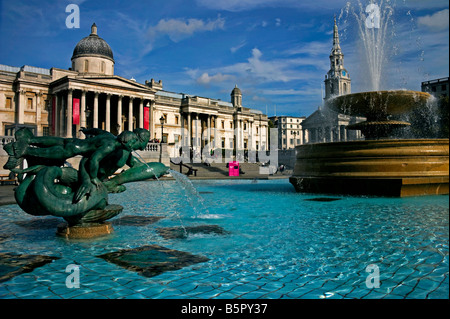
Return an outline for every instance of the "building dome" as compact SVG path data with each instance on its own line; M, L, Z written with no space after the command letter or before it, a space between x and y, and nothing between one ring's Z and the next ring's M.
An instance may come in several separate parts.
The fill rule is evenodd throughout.
M234 107L241 107L242 105L242 93L240 89L239 89L236 84L235 87L232 91L231 94L231 103L232 103Z
M114 60L111 48L108 43L97 35L97 27L94 22L91 28L91 34L78 42L74 49L72 57L72 69L80 73L93 74L113 75L114 71Z
M234 95L234 94L238 94L242 95L242 92L241 91L237 86L236 84L234 89L233 89L231 94Z
M73 52L72 60L79 57L86 56L97 56L107 58L114 62L113 55L111 48L106 41L97 35L97 28L94 22L91 28L91 34L87 37L84 38L77 43Z

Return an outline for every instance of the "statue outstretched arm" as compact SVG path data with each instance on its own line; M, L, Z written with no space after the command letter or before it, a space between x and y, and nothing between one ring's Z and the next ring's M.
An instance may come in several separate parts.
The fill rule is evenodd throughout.
M86 135L96 136L106 134L104 135L109 135L112 137L116 137L113 134L105 130L100 129L96 128L87 128L83 127L79 130L82 132Z
M136 157L131 154L130 155L126 163L130 168L137 166L136 167L147 164L143 162Z

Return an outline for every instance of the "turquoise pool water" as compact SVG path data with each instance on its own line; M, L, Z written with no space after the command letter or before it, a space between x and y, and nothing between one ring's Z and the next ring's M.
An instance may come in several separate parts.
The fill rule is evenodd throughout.
M125 207L123 213L112 220L115 232L108 237L89 241L69 241L55 236L56 225L63 220L51 217L34 217L26 214L16 205L0 206L0 298L252 298L318 299L323 298L449 298L449 265L448 254L449 232L449 196L436 196L392 199L385 198L345 197L296 193L286 179L264 181L239 180L193 181L196 190L184 190L176 181L144 182L129 184L125 193L110 195L110 203L119 203ZM73 267L78 269L78 286L67 284L69 276L75 275ZM169 256L167 251L177 251ZM133 252L129 256L122 252Z

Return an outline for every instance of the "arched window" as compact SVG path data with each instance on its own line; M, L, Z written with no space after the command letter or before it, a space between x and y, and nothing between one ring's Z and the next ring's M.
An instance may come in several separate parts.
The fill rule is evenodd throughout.
M89 70L89 62L90 61L86 60L84 62L84 72L88 72Z
M101 73L105 73L105 62L102 61L101 64Z
M343 93L347 93L347 85L345 82L343 85Z

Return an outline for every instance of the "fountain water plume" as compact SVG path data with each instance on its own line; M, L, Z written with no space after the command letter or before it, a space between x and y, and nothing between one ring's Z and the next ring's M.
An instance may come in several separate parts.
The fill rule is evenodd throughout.
M358 1L359 12L355 12L354 7L347 3L347 13L350 9L357 22L359 34L363 45L369 83L369 91L377 91L381 89L381 82L383 70L387 61L387 44L388 26L393 23L392 19L394 11L393 7L386 1L381 0L379 4L375 4L373 0L364 8L360 1Z
M203 199L194 186L188 177L176 171L169 169L169 172L179 185L184 189L186 197L189 203L193 209L195 213L195 217L197 218L202 216L209 215L209 211L206 207Z

